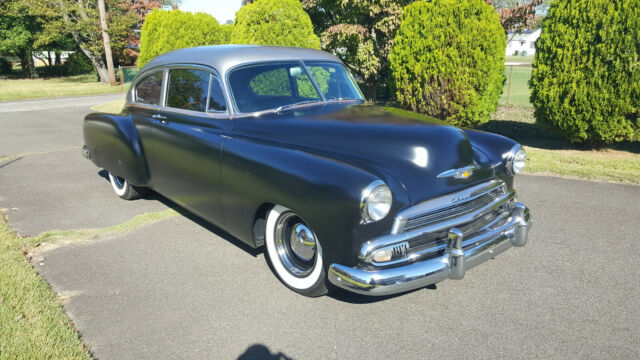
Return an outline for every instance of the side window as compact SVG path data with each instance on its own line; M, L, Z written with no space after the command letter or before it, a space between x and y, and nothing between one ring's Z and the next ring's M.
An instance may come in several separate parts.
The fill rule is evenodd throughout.
M169 83L167 89L167 106L172 108L204 112L206 111L207 99L209 89L210 73L204 70L184 69L174 69L169 71Z
M135 102L139 103L155 105L159 105L160 101L162 85L162 79L163 75L162 71L159 71L144 78L144 79L137 83L135 91Z
M215 75L211 75L209 94L208 111L211 112L226 112L226 103L223 91L221 87L220 83Z

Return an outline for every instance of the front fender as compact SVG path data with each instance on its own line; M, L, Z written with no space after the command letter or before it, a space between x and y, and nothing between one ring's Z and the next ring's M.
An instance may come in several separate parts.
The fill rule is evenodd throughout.
M101 113L93 113L86 116L83 123L83 129L84 141L89 150L89 159L97 166L105 169L124 178L131 184L140 186L147 185L149 177L149 172L138 132L128 114L120 115Z
M226 140L222 153L222 174L223 200L226 228L228 232L254 247L252 229L255 212L265 203L278 204L292 209L312 227L322 245L326 261L353 264L361 244L370 233L382 233L391 229L392 216L380 222L366 225L360 224L361 219L359 206L363 189L371 182L381 177L358 167L333 159L275 143L237 137ZM409 203L408 197L401 184L393 180L382 178L391 187L394 197L394 204L390 214Z

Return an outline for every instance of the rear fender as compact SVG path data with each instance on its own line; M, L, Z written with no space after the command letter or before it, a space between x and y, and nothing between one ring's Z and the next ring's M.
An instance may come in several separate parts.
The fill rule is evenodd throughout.
M83 131L85 144L89 150L89 159L97 166L103 168L126 179L130 184L141 186L148 185L149 172L138 132L128 114L120 115L100 113L93 113L86 116L83 123Z

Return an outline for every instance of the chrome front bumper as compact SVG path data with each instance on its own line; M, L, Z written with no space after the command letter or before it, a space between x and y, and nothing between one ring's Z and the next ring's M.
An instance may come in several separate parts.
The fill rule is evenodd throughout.
M512 215L506 223L492 231L464 240L462 233L454 228L450 229L445 252L440 256L391 268L369 268L349 267L338 264L331 264L328 277L331 283L341 288L360 294L376 296L386 295L404 292L439 282L448 279L462 279L467 270L494 257L513 246L520 247L526 245L528 233L533 224L529 209L523 204L516 202Z

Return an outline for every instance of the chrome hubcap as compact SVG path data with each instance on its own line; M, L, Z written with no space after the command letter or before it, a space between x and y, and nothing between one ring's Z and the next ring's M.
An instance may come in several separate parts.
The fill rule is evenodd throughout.
M299 257L303 261L308 261L312 260L315 254L315 239L310 229L305 225L300 223L295 226L291 234L290 243L293 251L295 255Z
M122 189L125 185L125 180L122 178L115 175L113 175L113 179L115 184L118 189Z
M275 234L276 249L281 262L290 274L299 277L303 277L309 274L312 270L315 264L317 248L315 236L311 230L302 219L293 213L286 213L281 215L276 224L275 230Z

